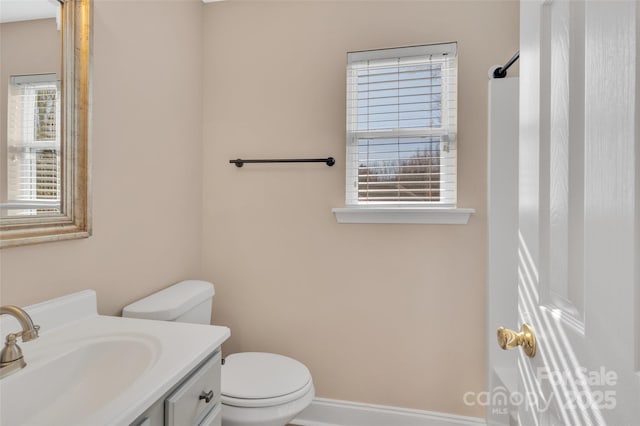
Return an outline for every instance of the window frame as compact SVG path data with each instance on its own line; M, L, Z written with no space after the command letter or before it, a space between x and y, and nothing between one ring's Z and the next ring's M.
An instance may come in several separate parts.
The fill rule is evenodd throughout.
M443 75L443 79L450 78L457 78L457 42L374 50L349 53L347 57L347 130L346 134L347 148L345 195L345 207L332 209L339 223L415 223L438 224L466 224L475 209L457 208L457 157L456 153L457 137L457 104L453 123L444 124L444 119L439 128L402 129L397 127L383 130L357 130L352 118L352 106L357 100L357 92L349 89L351 73L356 72L350 65L355 62L367 60L388 59L411 56L452 54L455 59L455 72L452 77ZM415 137L437 136L442 138L440 148L445 161L454 161L455 178L448 181L439 180L444 187L453 195L440 201L400 201L362 200L358 199L358 171L359 165L358 140L365 137L384 138ZM453 90L457 99L457 80ZM443 111L449 106L442 102ZM458 100L453 98L454 104ZM447 84L444 80L443 87Z
M347 53L347 129L346 133L347 147L347 175L345 195L345 205L350 206L409 206L456 207L456 178L455 173L451 180L439 179L440 197L439 201L401 200L386 201L382 200L360 200L360 184L359 180L361 159L359 155L359 140L415 138L440 138L440 160L455 170L457 161L455 146L457 127L456 91L457 87L457 43L452 43L435 44L354 52ZM398 70L411 64L392 64L395 60L413 62L418 65L431 65L439 62L444 66L451 66L454 71L452 76L447 72L441 72L440 79L440 127L401 127L399 118L396 126L383 129L371 129L361 130L357 119L360 115L359 110L358 73L364 70L368 72L377 68L382 63L389 61L390 68L397 66ZM397 94L398 103L405 97L412 96ZM372 113L367 112L366 117L368 119ZM442 194L450 194L443 198ZM453 115L448 112L453 111Z

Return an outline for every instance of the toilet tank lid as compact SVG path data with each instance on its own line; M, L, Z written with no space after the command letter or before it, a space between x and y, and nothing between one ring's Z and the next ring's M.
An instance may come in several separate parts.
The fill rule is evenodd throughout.
M173 320L199 304L213 297L215 293L213 284L205 281L193 280L186 280L173 285L135 302L127 306L123 310L123 317L137 318L159 320Z

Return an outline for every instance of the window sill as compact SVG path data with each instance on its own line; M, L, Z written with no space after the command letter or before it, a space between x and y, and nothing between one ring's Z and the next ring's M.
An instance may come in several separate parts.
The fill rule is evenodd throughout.
M354 207L336 208L332 209L338 223L374 223L381 224L385 223L404 224L467 224L471 214L475 213L475 209L467 208L449 208L427 207L367 207Z

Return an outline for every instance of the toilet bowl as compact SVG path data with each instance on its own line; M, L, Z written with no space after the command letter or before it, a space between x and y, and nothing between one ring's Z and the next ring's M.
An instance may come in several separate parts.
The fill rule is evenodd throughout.
M301 411L309 405L314 396L314 388L310 373L306 367L298 361L281 355L254 352L232 354L226 358L222 371L222 414L224 426L283 426L298 415Z
M227 356L222 367L221 380L222 426L283 426L293 419L310 404L315 395L312 377L306 366L291 358L277 354L257 352L244 352ZM125 317L206 324L210 324L212 299L215 293L213 284L203 281L190 280L183 281L126 306L122 311Z

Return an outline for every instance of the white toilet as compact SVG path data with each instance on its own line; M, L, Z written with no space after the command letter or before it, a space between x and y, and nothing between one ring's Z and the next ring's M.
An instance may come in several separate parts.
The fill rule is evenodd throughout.
M301 363L288 357L269 353L249 352L228 355L222 368L221 387L222 413L222 426L283 426L293 419L310 404L315 395L315 391L309 370ZM214 295L213 284L203 281L190 280L183 281L126 306L123 310L123 316L127 317L171 321L210 324L212 299Z

